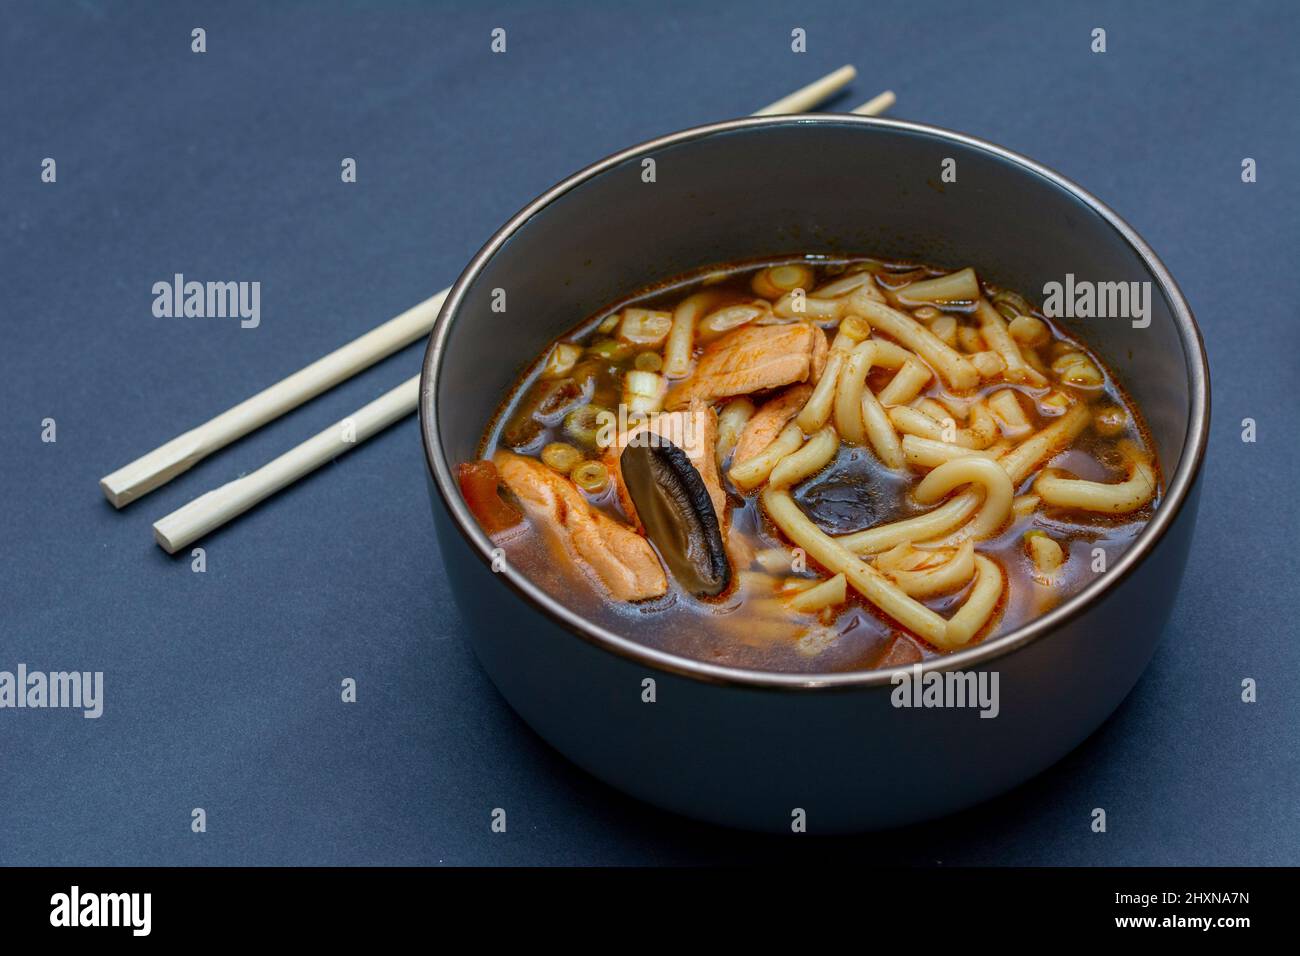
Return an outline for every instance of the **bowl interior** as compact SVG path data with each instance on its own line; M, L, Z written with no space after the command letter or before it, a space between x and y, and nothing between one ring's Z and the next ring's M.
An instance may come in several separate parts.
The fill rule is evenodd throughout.
M426 435L450 464L475 458L483 430L519 376L548 344L588 316L640 287L715 263L797 253L864 254L956 267L973 265L982 277L1041 304L1046 282L1150 282L1150 323L1138 329L1125 317L1063 321L1101 355L1142 410L1157 448L1167 487L1166 506L1176 508L1192 478L1190 466L1170 485L1186 451L1203 448L1207 385L1197 333L1176 286L1139 237L1094 200L1030 161L976 140L913 124L845 117L802 117L741 121L684 132L612 157L560 185L519 214L476 258L454 289L432 338L423 395ZM955 160L956 183L941 180L944 160ZM429 451L445 495L452 483ZM505 290L505 311L493 311L497 290Z

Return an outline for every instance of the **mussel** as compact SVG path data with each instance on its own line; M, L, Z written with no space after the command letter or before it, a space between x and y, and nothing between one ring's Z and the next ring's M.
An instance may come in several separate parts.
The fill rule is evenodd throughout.
M869 528L881 521L882 516L906 512L906 480L883 468L874 457L857 448L842 452L832 465L796 490L794 497L804 512L822 531L832 535L848 534Z
M730 585L731 568L723 543L720 520L702 478L684 451L667 439L648 430L635 435L621 454L620 468L626 488L647 535L656 546L674 578L683 588L698 596L717 596Z

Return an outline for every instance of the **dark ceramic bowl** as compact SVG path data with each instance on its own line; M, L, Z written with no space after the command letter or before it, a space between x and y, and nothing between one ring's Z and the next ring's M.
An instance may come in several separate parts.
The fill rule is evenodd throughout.
M438 539L471 644L503 696L540 735L581 767L625 792L672 811L731 826L788 832L801 809L810 832L841 832L899 825L955 811L1004 792L1054 763L1094 731L1129 692L1152 656L1182 577L1196 515L1198 479L1209 426L1209 377L1202 342L1187 303L1159 259L1133 229L1087 192L1029 159L977 139L918 124L844 116L808 115L731 121L680 132L619 152L560 183L513 217L474 258L450 292L429 343L421 382L420 417ZM1033 294L1071 272L1078 280L1151 282L1151 323L1142 330L1121 319L1082 321L1075 328L1117 374L1147 418L1168 488L1155 517L1110 569L1051 612L1022 627L923 666L930 671L997 671L1001 712L985 720L974 709L900 709L891 705L893 671L786 675L718 666L665 653L586 621L514 569L491 571L490 545L456 489L453 464L474 458L482 431L524 367L578 321L638 287L713 263L804 252L877 254L956 267L971 264L988 282ZM957 183L941 183L941 162L956 159ZM507 312L489 307L495 288L507 289ZM655 182L642 181L644 158L655 159ZM655 680L655 702L642 702L646 678Z

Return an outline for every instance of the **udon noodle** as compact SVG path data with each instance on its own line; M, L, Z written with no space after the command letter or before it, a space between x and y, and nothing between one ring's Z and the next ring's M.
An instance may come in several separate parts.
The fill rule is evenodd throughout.
M1015 293L983 282L973 267L950 271L871 259L805 258L716 268L632 297L594 316L536 360L486 431L480 460L460 466L461 487L471 508L509 561L583 614L645 643L706 660L777 670L820 671L895 666L954 651L1031 620L1105 571L1158 506L1162 479L1140 416L1097 356Z

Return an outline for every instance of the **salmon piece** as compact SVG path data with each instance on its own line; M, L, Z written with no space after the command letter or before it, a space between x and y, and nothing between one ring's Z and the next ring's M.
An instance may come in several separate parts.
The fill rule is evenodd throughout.
M811 359L811 372L810 381L815 384L819 381L825 368L829 355L830 344L826 332L819 327L813 326L814 333L813 348Z
M726 551L733 568L747 569L752 566L756 558L756 549L752 540L733 525L725 534L724 542Z
M629 527L595 509L569 480L535 459L500 451L493 460L502 480L521 502L526 513L542 532L563 543L566 553L603 585L615 600L636 601L660 596L667 592L667 578L657 556L648 541Z
M499 494L499 474L491 461L482 460L457 464L457 478L464 500L486 534L496 536L520 526L523 520L523 514L511 504L503 500Z
M746 424L733 452L732 463L738 464L761 453L803 408L814 390L811 385L799 385L788 389L771 399L759 408Z
M668 586L666 574L657 556L647 540L629 527L593 508L589 513L589 520L568 521L575 548L593 570L615 599L623 601L637 601L658 597L666 593Z
M686 410L656 414L646 422L640 423L617 436L612 446L606 450L602 460L614 481L620 503L625 513L636 527L641 527L634 506L623 480L620 467L621 455L633 436L648 430L667 439L682 449L699 473L712 502L724 534L726 530L726 495L722 488L716 461L717 429L717 413L703 401L694 400Z
M744 326L720 338L705 349L692 375L669 390L665 399L665 406L669 411L684 408L695 398L708 401L806 381L810 378L817 329L803 321L784 325Z

